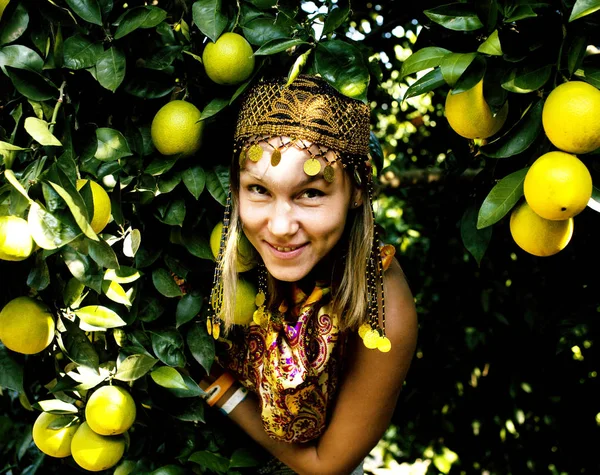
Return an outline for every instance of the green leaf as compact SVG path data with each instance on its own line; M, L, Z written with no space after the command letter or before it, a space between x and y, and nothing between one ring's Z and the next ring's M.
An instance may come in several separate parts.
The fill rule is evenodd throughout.
M206 181L206 175L204 170L201 166L197 165L192 167L185 170L182 175L183 181L185 185L188 190L194 197L197 201L205 187Z
M15 189L17 191L18 191L31 205L32 201L29 197L27 192L23 186L18 180L12 170L5 170L4 174L7 180Z
M595 87L600 89L600 68L586 67L585 70L581 69L576 70L574 74L578 77L584 80Z
M77 70L91 67L95 65L99 58L104 52L104 50L101 42L93 42L79 35L75 35L66 39L64 43L64 66L70 69Z
M24 69L39 73L42 72L44 61L34 50L22 45L11 45L0 48L0 67L5 74L6 74L5 66L10 66L19 69Z
M169 329L158 332L151 332L151 338L153 351L160 360L168 366L177 367L184 367L186 362L184 351L184 343L183 339L177 330L173 329Z
M172 405L169 412L174 417L182 421L195 422L205 422L204 415L205 403L200 398L196 397L197 398L186 399L179 401L176 405Z
M59 342L62 346L63 350L69 359L78 364L92 369L98 372L99 364L99 357L93 345L87 337L84 331L79 328L77 324L66 319L61 319L67 331L60 333L60 337Z
M184 231L182 234L182 241L189 253L199 258L214 261L214 257L210 248L210 245L207 239L202 235L198 233Z
M588 42L587 38L584 36L576 36L573 40L569 46L568 51L567 65L570 76L579 68L585 56Z
M475 206L469 206L465 211L461 220L461 235L464 246L472 255L479 266L491 239L492 233L492 227L487 227L483 229L478 229L476 225L477 221L477 210Z
M98 143L94 157L99 160L106 161L112 161L132 155L130 148L126 139L119 131L109 128L98 128L96 131L96 136Z
M430 20L448 29L456 31L471 31L483 28L482 23L471 6L465 3L451 3L430 9L423 12Z
M155 287L158 291L160 293L166 297L172 298L173 297L178 297L182 295L181 290L175 281L173 277L165 268L160 268L153 271L152 276L152 280Z
M438 67L441 63L444 57L451 53L450 51L439 47L427 47L417 51L412 54L403 62L400 73L399 80L403 79L406 76L426 69Z
M163 97L172 92L175 87L172 83L172 77L160 71L141 69L141 71L134 75L134 77L127 82L124 88L125 92L139 98L146 99L154 99Z
M524 168L508 175L498 182L492 189L484 201L478 213L477 225L477 229L481 229L494 224L504 217L513 207L523 195L523 185L528 168Z
M98 59L95 66L96 72L96 77L101 86L113 92L117 89L122 82L125 76L126 64L126 58L123 52L119 49L115 47L112 47L104 52Z
M79 307L84 297L83 293L85 289L85 285L76 278L72 276L67 283L63 291L63 300L65 307L70 307L75 308Z
M35 265L30 270L29 274L27 278L27 285L33 289L40 291L46 288L50 283L50 275L48 266L43 254L41 252L36 254Z
M24 376L24 371L22 365L15 361L9 350L0 342L0 367L3 369L0 372L0 387L10 389L20 393L24 392L23 382Z
M214 169L207 172L206 175L206 187L213 198L224 207L226 205L227 197L229 190L229 171L227 167L218 164Z
M150 175L155 176L161 175L167 172L174 166L177 161L179 157L178 155L170 157L162 157L156 158L149 163L144 172Z
M45 121L32 116L25 119L24 127L30 136L40 144L46 146L62 146L61 142L48 130L49 124Z
M592 191L592 195L589 201L587 206L597 212L600 212L600 188L593 186Z
M119 262L116 254L110 245L102 239L97 240L92 240L88 241L89 256L100 266L109 269L119 269Z
M500 43L498 30L494 30L494 32L478 47L477 51L481 53L490 55L495 56L502 56L503 54Z
M197 399L198 396L207 397L206 393L199 386L189 375L183 374L182 377L185 388L168 388L168 391L176 397L179 398L193 398Z
M159 70L163 70L169 67L177 57L181 54L182 50L182 46L165 46L157 51L150 57L145 61L144 66L145 68Z
M158 361L158 360L144 354L135 354L126 357L123 361L117 360L117 371L114 378L121 381L134 381L144 376Z
M175 368L168 366L161 366L152 371L150 375L154 382L160 386L167 388L174 389L182 389L186 391L187 387L182 376Z
M186 209L185 200L181 199L176 199L157 207L155 214L157 219L165 224L172 226L182 226L186 215Z
M58 97L58 89L48 80L42 75L36 72L24 69L13 68L7 65L5 68L8 75L17 91L29 99L36 101L45 101L50 99L54 99Z
M192 9L193 21L203 34L208 37L215 43L222 33L227 25L228 19L226 15L222 11L221 0L198 0L193 4Z
M424 75L418 80L411 84L404 94L403 101L404 101L412 97L417 96L435 89L446 84L442 74L441 69L437 67Z
M125 36L139 28L145 29L154 27L161 23L167 16L167 12L164 10L155 6L146 6L136 7L127 11L121 20L113 38L119 39Z
M303 40L298 38L294 39L286 38L278 38L269 41L259 48L254 54L256 56L267 55L271 55L285 51L290 48L303 44L309 44Z
M98 241L98 237L89 224L90 221L83 198L77 193L75 189L70 190L70 193L64 188L52 182L48 182L49 184L54 190L66 203L74 218L76 223L84 234L93 241ZM69 185L68 181L65 185ZM73 188L71 184L70 188Z
M515 68L510 70L502 83L502 88L514 93L527 93L535 91L541 88L548 80L550 78L552 67L551 65L546 65L535 68L529 66L522 68Z
M195 318L199 313L202 308L203 300L202 296L198 294L188 293L178 302L176 310L176 326L177 328Z
M110 328L114 328L126 325L126 324L116 312L106 307L98 305L91 305L75 310L74 312L82 321L91 326L105 329Z
M188 462L193 462L199 465L204 468L221 474L225 474L229 467L229 460L226 458L218 454L206 451L196 451L189 457Z
M516 155L524 151L535 141L542 129L542 118L543 102L541 99L528 108L522 117L508 132L498 139L480 148L480 151L486 156L496 158L504 158Z
M533 9L531 5L525 5L514 5L510 7L504 19L504 23L510 23L529 18L537 17L537 13ZM533 6L542 6L545 4L537 2L533 2Z
M200 119L201 121L216 114L226 107L230 103L230 99L215 97L206 105L201 114Z
M85 254L75 249L71 246L64 246L61 251L62 258L69 269L72 275L84 284L99 293L101 292L102 276L100 270L95 262ZM73 241L72 245L78 244L80 245L85 244L77 241Z
M339 40L332 40L319 43L315 51L315 69L322 77L336 88L340 93L362 100L366 100L366 91L368 87L370 79L370 75L366 64L359 48L347 42Z
M250 44L257 46L261 46L276 39L285 39L289 38L289 32L283 27L276 23L274 18L269 18L262 16L264 17L259 17L245 24L242 28L245 37Z
M102 18L100 8L98 4L97 0L65 0L74 13L87 22L102 26Z
M56 216L48 211L36 202L32 202L28 214L28 223L30 232L37 245L44 249L52 250L63 246L74 240L81 233L77 230L65 223Z
M239 468L254 467L258 466L260 462L258 458L255 456L253 451L245 448L236 449L231 456L229 468Z
M577 0L574 5L570 16L568 21L570 22L591 14L599 10L600 10L600 0Z
M456 82L476 57L477 53L468 53L464 54L460 53L450 53L443 58L441 62L440 67L443 76L446 83L452 87L454 86Z
M323 28L322 35L326 35L333 32L341 26L345 22L348 17L350 13L350 4L342 6L335 6L330 10L325 19Z
M11 43L21 37L28 27L29 21L29 16L27 11L22 2L18 2L15 9L10 17L5 17L0 30L0 45Z
M186 335L187 344L192 355L197 362L203 367L207 374L209 374L215 358L215 341L213 337L208 334L205 325L203 324L193 324Z

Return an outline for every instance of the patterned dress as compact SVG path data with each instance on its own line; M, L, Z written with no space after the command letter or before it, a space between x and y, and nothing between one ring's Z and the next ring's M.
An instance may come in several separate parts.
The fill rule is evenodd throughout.
M292 304L289 308L284 302L263 326L252 322L249 326L238 328L225 339L220 339L224 346L218 355L219 363L228 370L246 387L257 394L260 401L262 422L265 430L270 437L287 442L307 442L317 438L325 429L327 416L330 411L337 388L342 354L345 343L345 334L340 332L338 317L331 312L330 289L324 282L317 282L313 291L308 296L297 285L292 284Z

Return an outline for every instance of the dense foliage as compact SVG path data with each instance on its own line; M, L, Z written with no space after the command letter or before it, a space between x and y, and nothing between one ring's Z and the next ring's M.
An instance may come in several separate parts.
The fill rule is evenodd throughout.
M421 325L419 349L384 448L398 462L431 459L430 472L475 473L590 473L599 469L592 441L598 440L597 369L594 365L598 284L594 271L597 217L590 208L579 216L574 241L558 256L541 260L521 252L510 239L505 215L522 195L515 182L510 207L502 195L491 201L494 220L477 230L478 209L497 183L551 148L540 126L541 103L554 86L576 75L598 87L597 59L586 47L597 43L599 1L473 1L444 6L435 1L359 4L262 0L129 2L125 5L109 0L10 1L0 20L0 152L4 160L0 182L0 214L30 218L46 236L46 245L22 262L0 261L3 288L0 305L20 295L36 295L49 305L59 321L57 343L38 355L23 356L1 346L0 469L7 473L62 473L79 470L71 459L55 460L40 453L31 441L31 426L41 408L82 415L88 391L108 381L130 388L138 407L138 418L129 434L128 459L139 461L137 474L168 466L171 474L186 470L251 473L258 462L251 443L219 415L203 409L195 381L212 363L215 345L204 329L214 263L208 239L225 203L232 123L239 94L262 74L320 73L342 92L371 101L374 112L374 156L380 179L379 219L387 241L395 244L417 302ZM510 101L509 119L495 142L468 141L451 132L443 115L443 100L449 88L467 88L486 75L486 97L493 108ZM186 99L199 107L206 123L201 151L189 158L161 156L150 141L150 124L157 111L171 99ZM252 44L257 60L254 76L240 86L217 86L205 75L201 59L203 46L226 30L239 32ZM113 220L98 237L85 223L91 218L90 190L75 188L76 178L97 180L110 194ZM584 159L594 173L593 155Z

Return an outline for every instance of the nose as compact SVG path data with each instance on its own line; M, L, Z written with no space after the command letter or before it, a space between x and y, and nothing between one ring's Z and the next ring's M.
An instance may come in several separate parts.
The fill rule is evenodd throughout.
M270 217L268 225L269 232L274 236L281 237L290 236L298 232L299 224L296 218L293 206L288 202L279 201L275 205L271 216Z

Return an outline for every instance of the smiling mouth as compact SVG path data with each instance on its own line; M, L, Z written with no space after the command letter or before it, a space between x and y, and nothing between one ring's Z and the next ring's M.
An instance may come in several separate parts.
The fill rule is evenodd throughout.
M271 244L269 244L271 247L280 252L291 252L296 250L304 246L305 245L293 246L278 246Z

